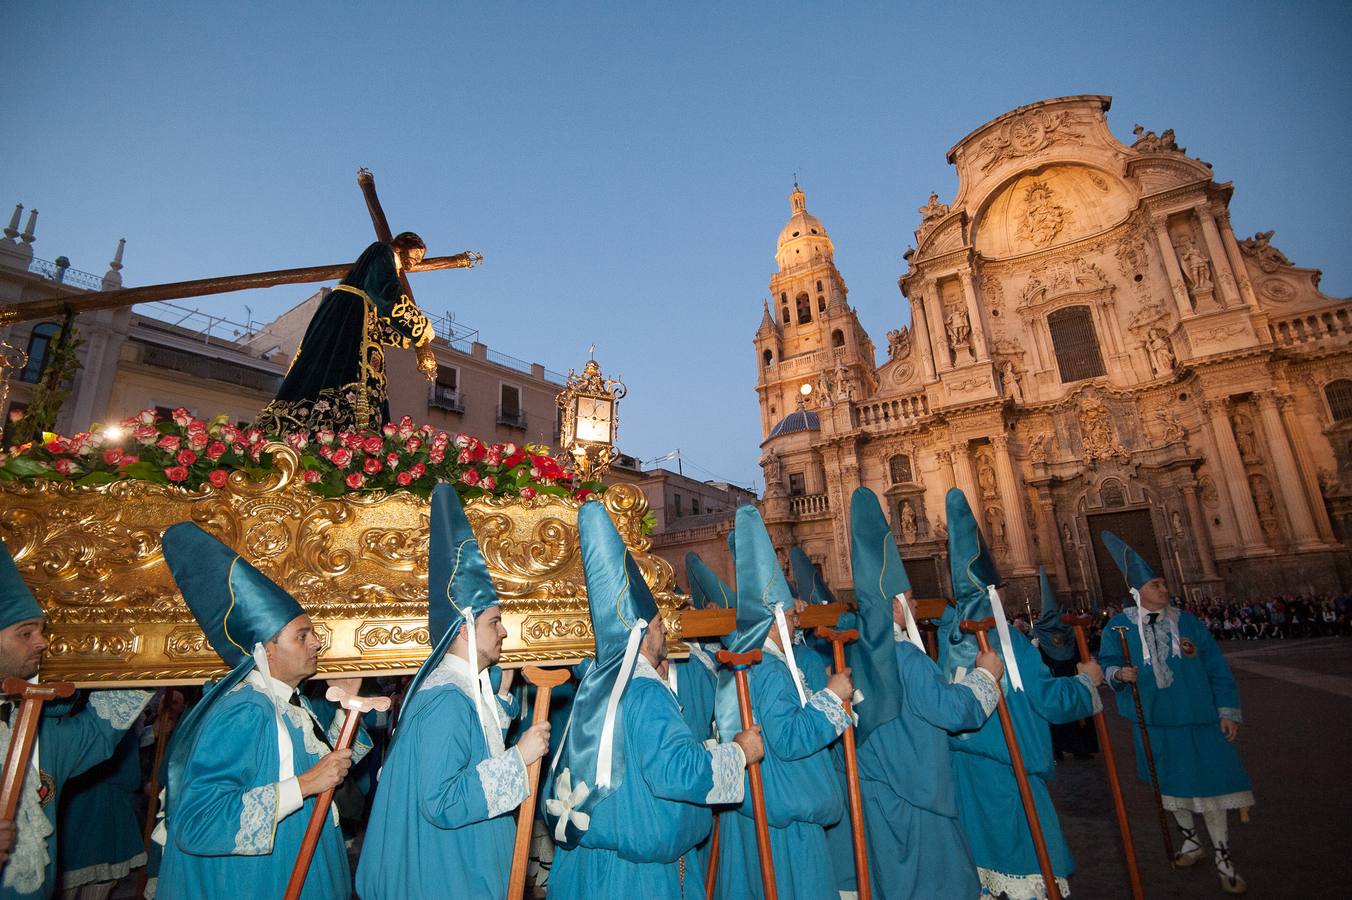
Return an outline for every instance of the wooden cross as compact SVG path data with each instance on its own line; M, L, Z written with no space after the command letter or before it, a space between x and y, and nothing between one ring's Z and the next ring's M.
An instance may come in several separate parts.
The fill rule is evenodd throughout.
M24 782L29 769L32 751L41 717L41 707L47 701L71 697L75 689L71 683L55 682L33 684L22 678L7 677L0 686L0 693L22 699L13 726L0 784L0 820L13 821Z
M871 900L871 886L867 861L864 819L854 726L849 723L843 731L843 744L847 786L857 885L856 889L859 900ZM817 636L831 643L833 655L834 672L838 674L846 669L844 647L845 643L859 640L861 634L857 629L841 630L825 627L816 627ZM851 698L841 698L847 717L851 712Z

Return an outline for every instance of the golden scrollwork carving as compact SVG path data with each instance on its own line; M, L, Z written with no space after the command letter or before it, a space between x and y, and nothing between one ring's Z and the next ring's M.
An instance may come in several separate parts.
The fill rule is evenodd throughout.
M180 597L163 558L159 535L171 524L191 520L228 544L294 595L311 616L327 652L321 659L321 674L411 673L426 655L427 502L407 493L333 499L320 498L296 478L298 459L286 445L271 444L275 471L259 481L234 472L225 488L194 491L139 481L84 487L54 481L0 484L0 532L23 576L47 612L55 648L44 664L43 676L89 685L184 683L215 677L225 672ZM576 524L578 501L542 494L528 500L474 499L466 507L503 602L506 664L575 660L591 653L592 643ZM664 611L674 608L674 573L668 563L647 553L652 541L641 530L647 501L633 485L615 485L601 497Z

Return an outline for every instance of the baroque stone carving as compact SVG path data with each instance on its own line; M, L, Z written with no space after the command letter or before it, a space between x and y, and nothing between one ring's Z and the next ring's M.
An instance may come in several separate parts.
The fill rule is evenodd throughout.
M1125 461L1130 456L1120 442L1107 405L1095 395L1089 395L1082 402L1079 415L1079 420L1085 460L1092 463L1101 460L1118 459Z
M1163 407L1155 411L1155 420L1161 427L1161 446L1178 441L1186 440L1187 432L1181 423L1176 412L1167 407Z
M1255 259L1259 267L1263 272L1271 274L1284 267L1289 267L1293 265L1285 254L1270 243L1276 230L1271 230L1264 232L1258 232L1252 237L1238 241L1239 248L1244 255Z
M1190 239L1185 239L1181 247L1176 248L1179 252L1179 260L1183 275L1195 299L1199 293L1210 292L1213 288L1213 283L1209 260Z
M1029 280L1020 294L1020 308L1036 305L1069 294L1099 291L1113 287L1105 275L1094 263L1080 257L1049 259L1031 271Z
M917 209L922 216L921 228L924 229L926 225L931 225L949 213L950 209L948 205L939 202L937 192L932 192L926 205Z
M1138 122L1132 131L1136 139L1131 148L1140 152L1147 153L1170 152L1185 153L1186 149L1178 146L1173 128L1165 129L1163 133L1157 136L1154 131L1147 131Z
M1059 141L1083 139L1083 134L1070 127L1073 123L1069 113L1063 111L1054 113L1043 110L1035 110L1001 125L991 134L982 140L976 151L977 158L986 157L981 169L987 172L1002 160L1027 156L1041 151Z
M1045 182L1035 181L1025 189L1023 201L1025 206L1022 220L1017 231L1017 236L1039 247L1044 247L1054 242L1064 227L1074 215L1074 211L1055 202L1054 193Z
M904 359L911 353L911 331L908 325L887 331L888 355L890 360Z
M1019 379L1012 362L1004 362L1001 371L1001 385L1005 397L1012 399L1017 403L1022 404L1024 400L1023 392Z
M1177 365L1177 359L1167 332L1162 327L1154 326L1147 331L1144 345L1147 352L1153 373L1157 376L1167 375L1173 372Z
M955 305L947 314L945 318L945 327L948 345L955 357L964 348L973 359L975 358L971 343L971 326L966 310L960 305Z
M917 527L915 509L909 499L902 502L900 513L901 530L904 543L910 544L915 542L917 535Z

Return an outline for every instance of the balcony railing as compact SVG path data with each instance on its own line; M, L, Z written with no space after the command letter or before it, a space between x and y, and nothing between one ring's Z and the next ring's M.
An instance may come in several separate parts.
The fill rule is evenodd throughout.
M464 408L463 402L457 390L439 385L434 385L430 387L428 403L429 407L457 413L464 413Z
M913 424L930 415L927 398L924 393L917 393L903 397L860 404L854 407L855 427L898 427Z
M72 268L68 266L59 266L54 262L34 257L31 261L29 267L29 272L62 284L90 291L101 291L103 287L103 278L97 275Z
M496 420L498 425L503 426L522 429L524 430L527 426L527 419L525 411L522 409L503 408L500 404L497 408Z
M828 494L805 495L791 496L789 500L791 514L797 518L809 518L830 515Z
M1275 340L1279 345L1288 346L1319 341L1332 338L1341 338L1352 333L1352 311L1344 306L1312 311L1287 318L1271 320L1270 326Z
M236 385L266 394L275 394L283 379L282 375L251 368L230 361L190 353L153 344L143 344L141 360L143 364Z

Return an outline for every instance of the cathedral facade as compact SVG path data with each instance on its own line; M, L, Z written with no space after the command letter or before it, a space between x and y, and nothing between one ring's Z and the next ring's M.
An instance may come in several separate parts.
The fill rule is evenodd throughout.
M1045 564L1058 592L1075 601L1119 600L1124 591L1098 536L1108 528L1139 549L1178 593L1195 599L1335 591L1352 584L1352 301L1320 293L1318 270L1294 266L1271 242L1272 231L1238 240L1227 215L1233 187L1178 145L1171 128L1158 135L1139 126L1129 147L1107 128L1108 96L1076 96L1031 103L988 122L958 142L947 154L960 179L951 203L929 196L899 285L911 322L889 331L884 363L850 305L826 229L795 184L789 221L779 236L770 292L755 339L766 486L763 513L777 547L802 546L838 592L850 589L848 498L857 485L873 489L883 502L919 596L949 593L943 497L951 485L964 489L1018 603L1036 596L1036 567Z

